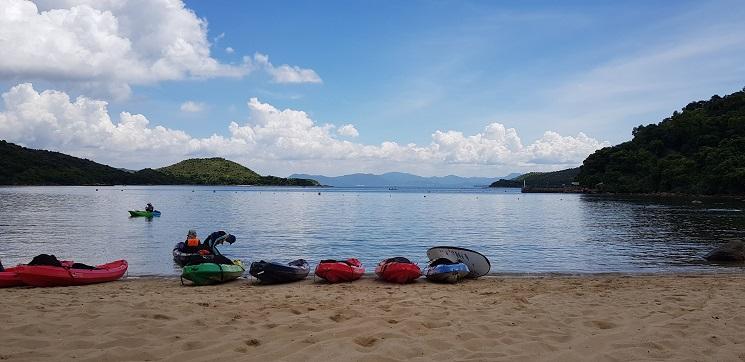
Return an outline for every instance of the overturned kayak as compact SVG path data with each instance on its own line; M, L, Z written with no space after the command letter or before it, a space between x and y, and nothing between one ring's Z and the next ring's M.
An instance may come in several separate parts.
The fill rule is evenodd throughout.
M20 265L15 268L19 279L26 285L41 287L68 286L82 285L114 281L119 279L126 273L128 266L127 260L118 260L113 262L92 267L87 266L80 264L74 264L70 262L63 262L63 266L37 265Z
M457 262L463 263L468 267L469 271L467 278L477 278L488 274L491 268L489 260L482 254L472 250L458 247L443 246L439 246L428 249L427 254L429 260L436 260L442 258Z
M467 266L463 263L444 258L439 258L439 259L432 261L427 268L425 274L427 279L435 282L446 283L455 283L464 279L470 272Z
M242 276L245 270L240 262L241 261L235 261L231 264L205 263L194 265L188 265L183 268L181 278L191 281L195 285L210 285L223 283L234 280Z
M351 258L343 261L331 260L321 260L315 270L315 275L331 283L345 282L349 282L360 279L364 273L365 269L359 260L354 258Z
M157 217L161 216L161 212L156 210L152 211L152 212L141 210L132 210L128 211L131 217Z
M376 273L380 279L390 282L402 284L412 282L421 276L421 269L415 264L406 258L400 257L396 257L382 260L376 268Z
M3 269L5 270L0 273L0 288L19 286L24 285L24 284L18 276L16 272L16 267L11 267Z
M258 262L253 262L249 269L249 274L255 277L263 283L270 284L284 283L297 281L305 279L309 273L310 269L309 264L303 259L298 259L285 264L274 262L267 262L262 260Z

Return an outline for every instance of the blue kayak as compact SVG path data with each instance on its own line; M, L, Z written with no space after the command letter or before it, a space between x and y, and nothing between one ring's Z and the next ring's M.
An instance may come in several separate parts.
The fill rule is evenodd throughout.
M444 258L440 258L431 262L427 268L425 274L426 278L435 282L448 283L455 283L465 278L470 272L468 267L464 263L452 261Z

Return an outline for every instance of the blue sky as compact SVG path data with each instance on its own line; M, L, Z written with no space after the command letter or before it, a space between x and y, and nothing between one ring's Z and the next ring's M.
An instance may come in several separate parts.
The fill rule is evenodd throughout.
M216 80L194 84L192 89L180 83L142 91L151 98L170 99L171 112L164 110L164 119L185 99L199 99L213 106L210 112L185 120L204 137L215 131L210 120L242 119L248 116L244 106L247 94L281 108L303 109L321 122L353 122L360 131L360 141L375 143L393 139L402 142L427 142L431 133L438 129L454 128L470 134L480 131L486 122L494 120L516 127L524 138L538 138L547 128L572 134L581 131L614 143L628 140L633 125L657 121L694 99L738 90L745 86L742 70L729 81L715 81L706 89L688 91L674 103L660 103L659 108L638 114L620 115L596 121L577 121L562 118L576 113L559 114L548 125L544 119L530 119L536 108L551 107L550 90L560 88L596 68L665 44L682 41L698 29L687 29L689 25L708 29L719 17L745 19L742 2L734 14L729 13L735 6L699 6L700 2L607 2L596 4L585 2L558 5L554 2L464 2L460 1L376 2L267 2L187 1L189 7L208 20L211 37L226 34L213 48L214 56L226 62L239 61L241 54L266 53L278 62L298 64L316 70L325 83L297 86L275 85L259 81L258 76L242 80ZM237 51L227 55L223 50L228 45ZM717 12L715 16L705 16L712 9Z
M214 134L230 138L229 123L254 126L262 116L261 103L282 110L303 111L314 126L333 125L324 137L307 140L295 137L293 146L280 146L282 131L255 143L279 148L257 157L256 147L235 153L236 142L220 146L192 145L189 152L167 151L162 159L138 160L123 156L107 158L106 146L48 139L18 132L15 141L32 146L43 146L133 167L158 165L188 155L218 155L235 159L262 172L283 175L295 172L338 174L357 172L406 171L431 175L452 173L470 175L497 176L513 172L558 169L577 165L596 148L629 140L633 126L656 122L691 101L741 90L745 84L745 3L738 1L697 2L693 1L562 2L540 1L501 2L483 1L326 1L322 2L276 1L269 2L185 1L185 8L206 22L207 57L223 65L240 67L248 56L254 69L239 76L225 76L187 66L182 74L150 76L137 81L119 80L132 88L124 94L106 90L111 76L96 78L97 69L75 77L43 68L20 72L17 65L0 63L2 92L20 83L32 83L35 93L51 88L71 96L108 101L107 111L116 125L121 111L145 116L151 127L159 125L188 134L190 138L204 140ZM134 44L144 41L121 28L134 21L136 9L100 9L100 4L81 0L68 2L37 1L39 15L49 9L88 6L94 10L111 11L120 21L119 33ZM271 71L258 71L256 53L266 55L275 68L284 65L314 72L321 82L278 82ZM345 138L334 131L351 123L359 135ZM181 109L187 100L199 105L192 113ZM509 136L489 136L488 125L500 124L497 134ZM165 7L151 11L152 17L169 16ZM401 148L388 152L382 143L393 142ZM166 31L160 31L164 42L171 41ZM246 103L252 98L258 98L253 108ZM279 119L279 126L292 123Z

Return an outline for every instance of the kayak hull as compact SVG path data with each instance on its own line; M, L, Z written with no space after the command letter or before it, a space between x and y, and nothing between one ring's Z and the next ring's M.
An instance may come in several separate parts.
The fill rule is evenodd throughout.
M261 282L267 284L275 284L292 282L302 280L306 278L310 271L309 265L304 259L299 259L286 264L262 261L252 263L249 269L249 274L255 277Z
M161 214L161 212L156 210L151 212L146 211L142 210L132 210L128 211L131 217L159 217Z
M330 283L351 282L360 279L364 273L365 269L364 267L358 259L351 258L344 261L325 260L319 263L315 270L315 275L325 280Z
M23 281L19 277L16 272L17 267L11 267L9 268L5 268L3 272L0 272L0 288L20 286L24 285Z
M240 264L228 264L206 263L184 266L181 277L192 282L195 285L208 285L219 284L234 280L242 276L245 270Z
M16 272L21 281L27 285L39 287L71 286L93 284L114 281L120 279L126 272L129 264L124 260L118 260L113 262L97 266L94 270L70 268L66 266L60 267L56 266L38 265L20 265L16 268Z
M467 277L470 272L467 266L463 263L456 263L452 264L446 264L432 265L427 268L425 275L428 280L441 283L456 283Z
M395 262L397 261L382 260L376 268L376 273L380 279L389 282L403 284L413 282L421 276L421 270L415 263Z

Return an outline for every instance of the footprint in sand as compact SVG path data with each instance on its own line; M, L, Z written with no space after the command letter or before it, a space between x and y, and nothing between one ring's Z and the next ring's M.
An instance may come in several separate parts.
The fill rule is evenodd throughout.
M359 345L363 347L371 347L376 343L378 339L374 337L365 336L361 336L354 339L354 342Z
M427 321L421 324L428 329L434 329L439 328L446 327L451 325L451 322L447 321Z
M187 351L199 349L203 347L202 343L198 341L188 341L183 344L183 346L184 350L188 350Z
M167 315L161 314L154 314L153 316L152 314L152 319L161 320L172 320L176 318Z
M333 321L338 323L339 322L345 321L351 319L351 317L347 316L344 315L340 313L336 313L336 314L330 317L329 318Z
M593 327L604 330L609 329L615 328L616 326L617 325L611 322L599 320L595 320L597 321L590 321L585 323L585 325Z
M247 346L258 346L262 343L257 339L253 338L251 339L249 339L244 342Z

